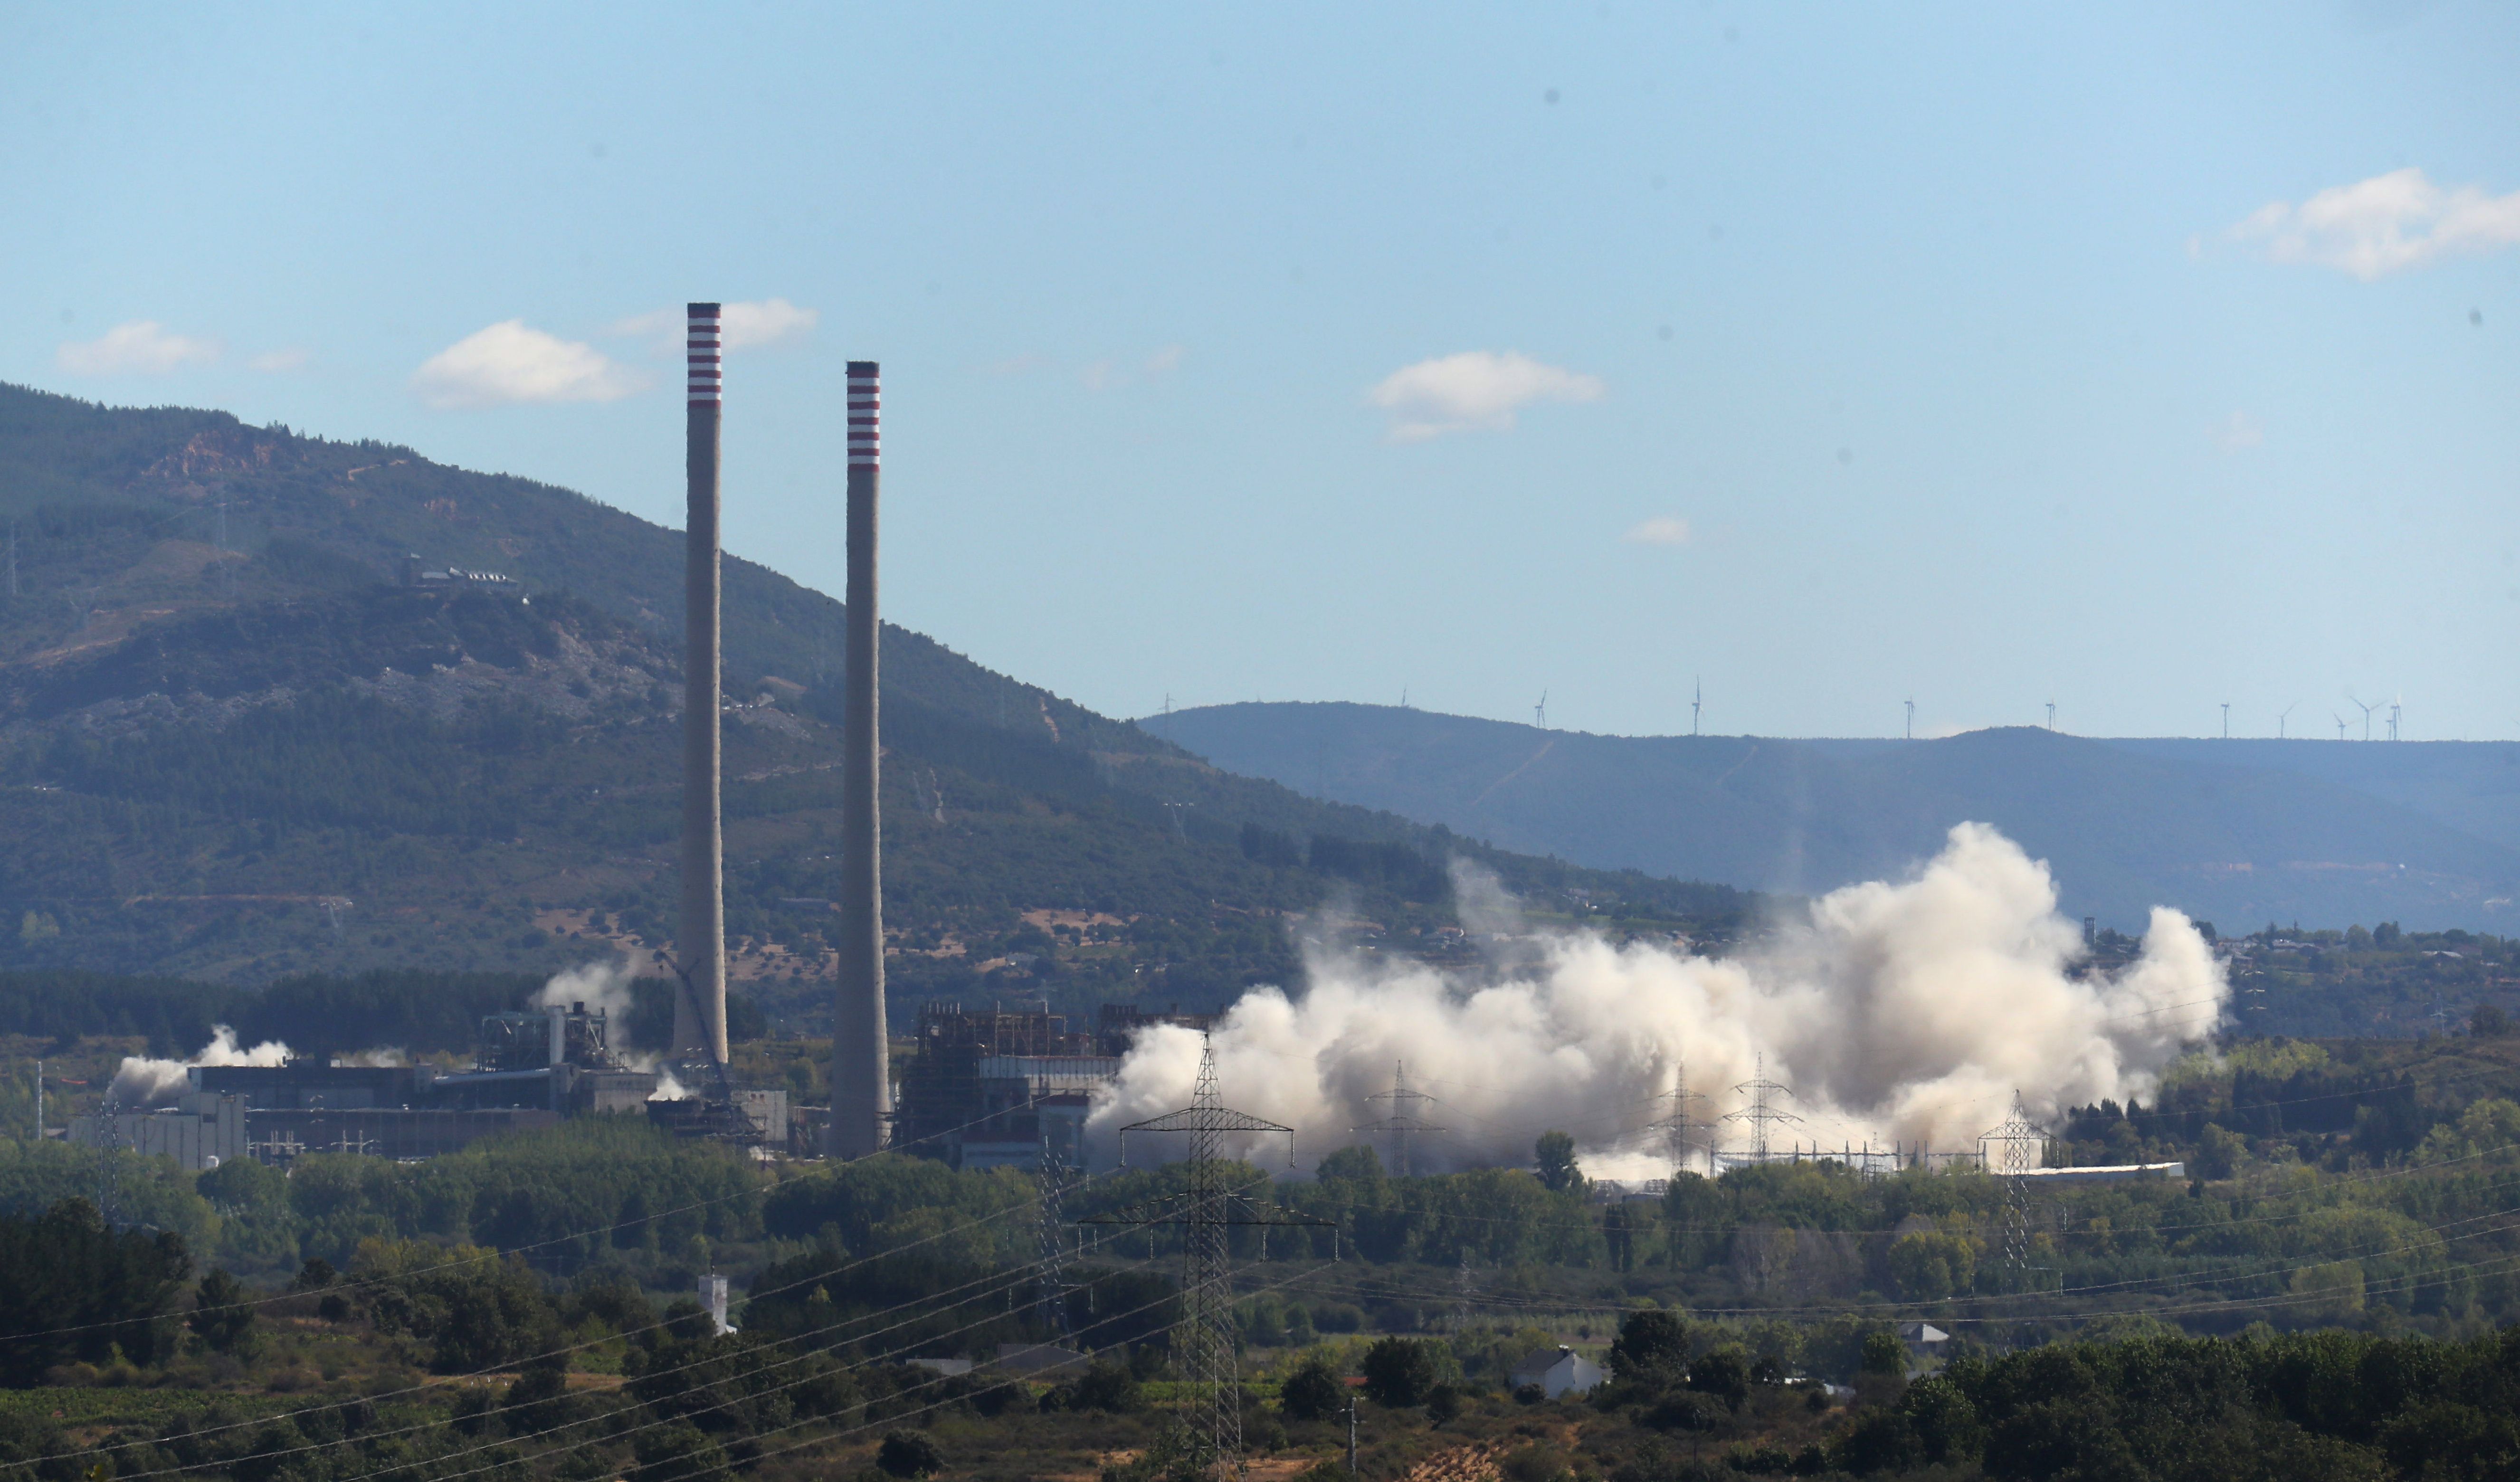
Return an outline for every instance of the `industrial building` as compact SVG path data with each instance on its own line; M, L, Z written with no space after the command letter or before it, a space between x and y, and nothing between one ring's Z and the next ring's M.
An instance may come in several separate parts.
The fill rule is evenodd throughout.
M366 1065L301 1057L277 1066L207 1065L189 1068L189 1087L170 1106L72 1120L68 1141L169 1156L196 1172L243 1155L280 1167L310 1151L351 1152L407 1160L452 1152L493 1134L555 1127L566 1115L648 1113L658 1077L623 1067L609 1048L607 1013L573 1006L493 1014L481 1021L472 1069L446 1074L429 1065ZM786 1094L769 1093L754 1112L763 1134L786 1144Z
M913 1057L901 1080L892 1143L899 1150L968 1168L1038 1168L1046 1154L1074 1169L1093 1166L1083 1132L1094 1090L1114 1078L1134 1037L1148 1027L1169 1022L1203 1029L1206 1019L1174 1011L1152 1012L1125 1003L1102 1005L1093 1031L1069 1030L1066 1017L1041 1008L967 1010L957 1003L933 1003L921 1008Z

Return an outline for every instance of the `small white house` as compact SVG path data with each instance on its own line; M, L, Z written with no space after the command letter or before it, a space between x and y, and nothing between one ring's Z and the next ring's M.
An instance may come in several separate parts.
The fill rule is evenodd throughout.
M1547 1397L1553 1400L1570 1393L1588 1394L1603 1382L1603 1370L1598 1366L1562 1345L1553 1349L1538 1350L1515 1366L1510 1374L1510 1387L1517 1390L1529 1385L1538 1385Z

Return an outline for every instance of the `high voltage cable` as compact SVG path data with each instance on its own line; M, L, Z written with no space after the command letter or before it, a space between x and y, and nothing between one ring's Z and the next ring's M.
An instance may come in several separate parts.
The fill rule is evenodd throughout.
M884 1260L1002 1218L1009 1214L1031 1206L1033 1200L1021 1200L985 1215L974 1217L888 1250L854 1259L816 1276L764 1288L747 1288L746 1300L796 1289L810 1283L820 1283L873 1262ZM438 1376L421 1384L361 1398L376 1400L391 1399L456 1384L546 1359L563 1357L612 1340L656 1330L670 1325L668 1320L660 1319L652 1323L619 1332L478 1369L460 1374ZM333 1405L327 1404L236 1422L192 1433L196 1435L206 1435L332 1409ZM934 1293L846 1321L857 1322L883 1315L928 1300L941 1293ZM449 1262L424 1269L412 1275L423 1275L469 1263ZM1107 1170L1102 1174L1088 1176L1081 1184L1113 1177L1121 1170ZM374 1278L365 1284L373 1285L392 1282L402 1278ZM121 1446L148 1444L144 1442L127 1442Z
M828 1444L882 1426L890 1426L959 1402L963 1398L957 1395L917 1409L849 1426L822 1436L812 1437L789 1446L758 1453L754 1461L814 1446ZM508 1461L495 1461L468 1470L434 1478L431 1482L456 1482L512 1464ZM817 1418L808 1418L755 1433L750 1439L772 1436L820 1422ZM1252 1288L1245 1296L1258 1296L1290 1284L1300 1278L1290 1277L1282 1280ZM647 1421L617 1433L623 1435L681 1419L677 1416ZM1150 1310L1162 1304L1159 1300L1115 1316L1124 1317ZM924 1389L943 1382L950 1376L940 1375L934 1379L922 1381L912 1388ZM1189 1320L1185 1318L1163 1325L1158 1331L1169 1332ZM490 1449L485 1446L454 1454L460 1456Z
M481 1255L446 1261L387 1278L343 1279L337 1286L352 1290L482 1262L504 1260L507 1256L611 1234L629 1225L652 1225L683 1214L748 1197L762 1196L788 1181L778 1180L768 1187L740 1190L629 1221L621 1221L516 1246L485 1248ZM0 1341L19 1341L124 1326L130 1320L119 1322L101 1322L31 1332L0 1333ZM961 1126L922 1136L884 1150L891 1151L961 1132L1004 1114L997 1111ZM233 1308L257 1308L300 1296L300 1292L284 1292L222 1306L222 1310ZM1036 1103L1029 1100L1008 1110L1019 1110ZM951 1230L911 1244L915 1245L950 1234ZM996 1218L1002 1210L983 1218Z
M832 1370L807 1374L773 1386L754 1395L741 1397L745 1401L782 1393L829 1373L846 1373L896 1361L911 1348L921 1347L1000 1321L1003 1315L993 1315L959 1327L923 1338L909 1347L836 1366ZM460 1449L428 1460L432 1464L499 1448L512 1443L543 1439L580 1426L617 1417L615 1414L590 1415L521 1436L512 1436L473 1447ZM419 1423L391 1432L370 1432L360 1437L344 1437L338 1440L314 1443L278 1452L261 1454L266 1457L283 1457L408 1434L453 1423L452 1416L445 1419ZM611 1432L606 1439L615 1439L665 1424L676 1423L692 1414L705 1414L725 1407L717 1406L674 1415L662 1415ZM124 1474L133 1482L143 1478L171 1475L227 1464L223 1462L206 1461ZM818 1350L807 1349L777 1361L759 1366L748 1371L755 1375L805 1362L820 1355ZM1171 1294L1101 1320L1108 1322L1137 1315L1161 1306L1173 1298ZM658 1372L681 1372L688 1369L726 1361L724 1356L711 1356L694 1360L689 1364ZM935 1379L921 1382L911 1388L923 1388L955 1376L939 1374ZM476 1468L472 1471L452 1474L457 1477L475 1475L479 1471L511 1463L502 1461L491 1463L491 1467ZM869 1422L873 1424L890 1423L902 1416L892 1416L882 1421ZM992 1293L983 1292L966 1300L971 1301ZM440 1477L434 1482L452 1482L451 1478ZM1134 1269L1144 1269L1145 1263L1139 1263ZM1167 1325L1165 1330L1180 1325ZM762 1434L777 1434L776 1429ZM814 1423L811 1419L797 1423ZM1113 1239L1119 1238L1119 1233L1115 1233ZM958 1307L966 1303L950 1304Z
M859 1314L821 1327L792 1335L777 1341L786 1343L818 1336L935 1301L939 1297L976 1287L986 1288L961 1300L946 1304L942 1312L1019 1286L1044 1263L1036 1261L981 1277L956 1287L951 1287L868 1313ZM359 1397L371 1401L395 1398L434 1388L444 1387L508 1370L530 1365L538 1359L560 1357L610 1341L614 1337L623 1337L670 1326L670 1321L661 1320L653 1324L556 1350L513 1360L458 1375L445 1376L428 1383L371 1396ZM775 1286L746 1292L747 1299L794 1289L813 1283L822 1283L844 1272L874 1261L881 1260L929 1241L998 1217L1007 1211L1002 1210L994 1214L966 1222L962 1225L881 1254L861 1258L822 1274ZM335 1408L331 1403L273 1415L259 1416L189 1433L193 1436L207 1436ZM420 1422L392 1431L367 1433L358 1440L372 1440L396 1435L404 1435L450 1423L451 1419ZM993 1315L988 1318L922 1339L919 1346L999 1321L1004 1315ZM660 1374L680 1372L704 1364L719 1362L716 1358L704 1357L671 1369L653 1371ZM846 1341L861 1342L909 1325L915 1318L890 1326L860 1334ZM121 1450L158 1443L145 1439L121 1442L103 1450ZM318 1450L327 1445L343 1444L338 1441L312 1444L275 1455L291 1455L309 1450ZM842 1371L884 1361L888 1357L897 1357L901 1349L892 1355L870 1359L854 1365L843 1366ZM807 1350L795 1357L765 1368L781 1367L810 1357L815 1350ZM195 1468L180 1467L150 1472L130 1474L135 1477L157 1475ZM1125 1264L1123 1270L1145 1270L1149 1262ZM1107 1239L1113 1242L1128 1234L1128 1230L1116 1230ZM1111 1170L1094 1177L1106 1178L1112 1176L1120 1170ZM93 1455L96 1449L91 1449L71 1456ZM58 1458L42 1458L37 1460L54 1460ZM1021 1203L1010 1208L1022 1208ZM1252 1184L1245 1184L1242 1188L1251 1188Z
M866 1422L771 1451L759 1453L755 1460L787 1454L809 1446L829 1444L882 1426L888 1426L957 1402L952 1398L912 1411ZM2271 1307L2330 1299L2325 1294L2310 1293L2306 1294L2286 1294L2282 1296L2236 1303L2203 1304L2194 1310L2204 1310L2208 1306L2228 1310L2250 1307ZM2412 1278L2378 1288L2384 1292L2402 1289L2417 1289L2424 1285L2451 1280L2455 1273L2446 1273L2430 1278ZM1311 1274L1300 1274L1281 1281L1252 1289L1246 1296L1255 1296L1295 1284ZM456 1482L508 1463L494 1463L441 1478L436 1482ZM754 1439L793 1429L800 1425L816 1423L810 1419L757 1433ZM1985 1322L2020 1321L2003 1319L1964 1319L1953 1321ZM2102 1317L2122 1315L2117 1313L2100 1313L2063 1316L2092 1316ZM930 1384L943 1381L941 1375L938 1380L924 1381ZM2497 1264L2509 1265L2511 1261ZM1490 1305L1483 1302L1477 1305Z
M367 1432L357 1437L344 1437L338 1440L310 1442L304 1445L263 1455L275 1458L304 1454L357 1442L369 1442L433 1430L453 1423L452 1416L416 1422L396 1429ZM978 1286L986 1288L943 1306L941 1313L988 1298L1021 1284L1032 1268L1026 1267L996 1274L948 1292ZM845 1372L897 1359L913 1349L1003 1320L1004 1314L995 1314L942 1333L929 1335L903 1349L898 1349L851 1364L838 1365L832 1371ZM947 1293L936 1293L874 1313L860 1315L778 1341L790 1342L817 1336L927 1302ZM756 1368L750 1372L759 1373L800 1363L820 1355L821 1350L809 1348ZM705 1355L673 1367L653 1371L660 1377L726 1361L726 1355ZM590 1415L521 1437L511 1437L507 1440L528 1440L558 1433L608 1418L602 1415ZM131 1479L175 1474L225 1463L202 1462L125 1474ZM860 1335L847 1341L860 1342L909 1325L920 1318L916 1317ZM776 1386L766 1393L777 1393L797 1383L807 1382L818 1375L806 1375L787 1385ZM158 1444L148 1439L122 1443L117 1449ZM243 1424L264 1423L273 1417L263 1417ZM935 1317L936 1311L919 1315ZM213 1434L217 1432L203 1431L194 1435ZM478 1378L481 1372L463 1377ZM470 1454L460 1451L452 1455Z

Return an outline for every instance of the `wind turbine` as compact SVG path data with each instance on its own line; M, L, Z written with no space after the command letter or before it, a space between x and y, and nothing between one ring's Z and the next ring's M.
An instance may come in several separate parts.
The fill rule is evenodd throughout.
M2338 741L2343 741L2346 738L2347 722L2342 716L2331 712L2338 729Z
M2288 704L2278 717L2278 740L2284 739L2286 722L2291 709L2297 707L2297 700L2291 704Z
M2056 703L2051 700L2046 702L2047 720L2047 728L2053 732Z
M2229 740L2228 721L2229 702L2221 702L2222 718L2222 739Z
M1914 701L1911 698L1905 701L1906 719L1905 739L1912 741L1912 724L1914 708Z
M1694 681L1692 703L1692 737L1699 736L1699 722L1702 703L1702 676Z
M2370 741L2370 731L2371 713L2378 707L2361 701L2349 692L2349 700L2359 706L2363 713L2363 741Z
M1546 730L1546 704L1547 693L1544 689L1544 693L1535 706L1535 724L1537 728Z
M2388 730L2388 741L2395 741L2400 739L2400 722L2402 710L2402 699L2394 699L2389 703Z

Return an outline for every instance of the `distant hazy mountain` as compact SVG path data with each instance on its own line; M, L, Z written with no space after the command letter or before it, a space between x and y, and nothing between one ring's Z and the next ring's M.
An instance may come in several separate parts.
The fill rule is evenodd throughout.
M2173 904L2228 928L2396 920L2408 926L2512 930L2520 862L2520 746L2512 743L2097 741L2023 727L1926 741L1604 737L1356 703L1245 703L1184 711L1142 724L1222 767L1334 800L1388 810L1518 851L1766 890L1809 892L1908 871L1959 820L1990 821L2055 867L2066 912L2136 929L2152 904Z

